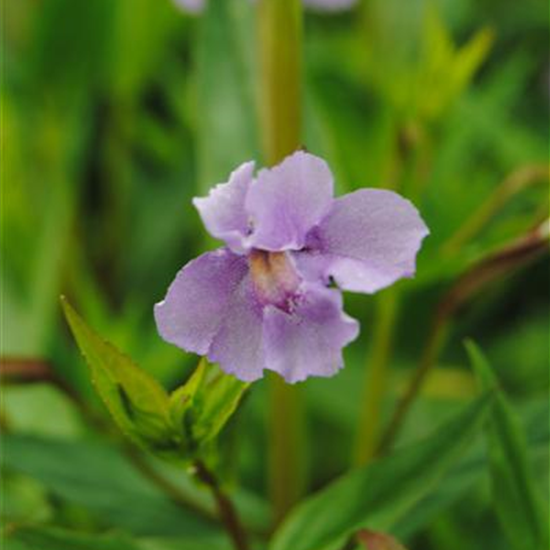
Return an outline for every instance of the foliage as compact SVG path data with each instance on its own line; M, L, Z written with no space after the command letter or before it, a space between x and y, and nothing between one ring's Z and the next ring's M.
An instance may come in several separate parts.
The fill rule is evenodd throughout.
M406 516L419 500L433 488L460 450L475 432L487 409L491 395L477 400L456 418L440 428L434 435L410 448L405 448L391 456L346 474L328 487L302 504L288 519L275 536L272 546L273 550L304 550L340 548L347 537L364 526L378 530L392 532L398 522ZM341 503L337 511L334 506L334 502Z
M492 479L495 506L504 530L515 548L545 548L549 546L548 532L545 520L548 514L543 505L543 500L530 467L526 439L519 423L504 394L500 392L493 406L492 416L488 431L489 466ZM496 385L496 379L487 361L477 346L472 342L468 342L467 347L472 363L485 388Z

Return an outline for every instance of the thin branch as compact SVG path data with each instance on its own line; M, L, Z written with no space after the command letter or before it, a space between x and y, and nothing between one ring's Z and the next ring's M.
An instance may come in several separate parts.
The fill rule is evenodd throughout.
M11 382L21 384L39 382L47 382L51 381L51 376L52 372L49 363L41 359L32 358L4 357L0 361L0 382Z
M474 237L495 215L504 206L516 195L522 191L540 182L548 180L549 174L549 168L545 165L527 165L516 170L509 175L496 187L494 191L480 206L458 229L442 247L442 253L446 255L450 255Z
M397 404L395 410L385 431L381 438L375 453L376 456L385 454L390 450L401 429L409 410L420 391L425 380L435 363L445 341L445 337L447 332L447 319L438 319L433 324L427 337L423 352L417 368L412 376L406 391Z
M412 376L406 391L398 403L377 449L377 455L385 454L392 446L414 401L418 395L427 376L435 364L445 342L450 322L457 311L475 295L488 284L510 274L518 268L527 264L548 251L549 223L547 219L530 232L482 259L461 276L440 301L435 314L418 367Z

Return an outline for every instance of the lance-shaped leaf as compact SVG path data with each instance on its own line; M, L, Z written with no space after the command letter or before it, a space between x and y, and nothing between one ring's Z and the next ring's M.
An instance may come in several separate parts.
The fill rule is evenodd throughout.
M321 550L338 549L354 532L366 527L377 531L392 532L395 525L411 512L415 505L432 490L479 428L492 399L492 394L486 394L476 400L427 439L412 446L398 451L389 457L348 473L297 507L277 532L270 547L271 550Z
M63 297L62 302L65 315L80 349L90 368L94 385L120 429L136 443L160 457L170 461L187 462L201 454L205 446L215 438L236 409L241 398L248 385L229 375L225 375L215 366L202 359L197 368L188 381L169 396L159 383L108 342L104 340L88 326Z
M405 517L391 532L400 540L407 540L427 526L434 519L450 508L472 490L484 477L488 469L488 462L482 440L477 445L471 446L469 450L461 460L455 464L446 476L444 482L417 504L412 512ZM528 436L529 456L544 458L550 442L550 428L547 421L550 415L550 408L548 403L542 398L534 407L532 402L524 404L521 417L522 428Z
M438 11L433 9L427 10L424 22L424 39L423 48L425 61L421 63L418 72L418 80L415 88L416 100L421 114L428 119L434 119L440 116L444 111L462 92L467 86L488 54L494 38L492 30L488 28L484 28L477 32L465 45L458 47L454 44L451 35Z
M545 550L550 546L542 495L538 492L533 471L529 463L528 449L525 435L515 414L502 391L498 391L490 412L490 421L487 432L488 438L489 464L491 475L495 508L504 532L514 548L521 549ZM472 364L484 388L496 388L498 382L488 362L480 350L472 341L467 341L466 346Z
M111 344L103 339L89 327L66 300L62 297L62 304L65 316L78 345L90 368L94 386L119 427L124 433L141 446L161 455L178 445L178 434L172 427L169 410L169 399L167 394L157 381L133 363L131 359L119 351Z
M187 383L173 392L170 397L170 410L174 423L182 429L188 439L197 450L214 439L235 411L245 391L250 386L231 375L224 374L216 367L203 358Z

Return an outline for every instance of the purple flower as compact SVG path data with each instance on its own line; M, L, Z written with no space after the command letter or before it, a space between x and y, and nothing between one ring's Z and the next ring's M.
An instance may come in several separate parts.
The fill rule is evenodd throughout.
M264 369L276 371L289 382L301 381L310 376L331 376L343 365L342 348L358 336L358 322L343 313L341 291L331 285L332 280L343 290L373 293L404 277L411 277L415 271L415 257L428 231L414 206L394 192L376 189L362 189L337 199L333 199L333 177L326 163L320 158L305 152L296 152L274 168L261 170L254 178L254 162L245 163L232 173L228 181L213 188L208 197L193 200L210 235L225 241L225 247L202 255L185 266L177 275L164 300L154 307L158 331L164 339L186 350L207 356L224 370L245 381L252 381L262 377Z
M303 0L303 4L308 7L324 11L335 11L349 9L357 3L357 0ZM206 0L173 0L176 6L188 12L195 13L199 13L203 11L205 7ZM250 0L253 2L257 2L259 0Z
M327 11L335 11L349 9L354 6L357 2L357 0L303 0L303 4L308 7L315 9Z
M205 4L205 0L173 0L176 6L181 9L188 12L196 14L200 13L204 10Z

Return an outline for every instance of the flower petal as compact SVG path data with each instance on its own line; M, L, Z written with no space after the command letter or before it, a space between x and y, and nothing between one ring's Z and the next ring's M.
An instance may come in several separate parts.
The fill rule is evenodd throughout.
M248 271L247 259L226 249L220 249L202 255L189 263L179 272L170 287L164 300L155 306L155 317L158 330L163 339L184 349L202 355L208 351L215 336L218 332L233 296Z
M193 203L198 211L206 228L213 237L223 240L235 252L240 253L244 251L243 241L248 232L249 220L244 206L246 195L253 181L254 162L246 162L239 167L231 174L228 182L219 184L211 190L207 197L193 199Z
M174 0L175 5L180 8L191 13L198 14L204 11L205 5L205 0Z
M310 376L330 377L343 366L342 348L358 336L359 326L357 322L342 311L342 297L339 291L314 284L304 285L304 295L292 313L287 313L273 306L266 307L264 314L264 344L266 368L277 372L284 377L286 381L292 383L301 381Z
M299 151L283 160L282 163L270 169L261 170L250 188L246 200L246 208L252 219L253 231L248 241L252 247L272 251L277 251L303 248L307 232L328 213L333 200L333 177L325 161L308 153Z
M423 239L429 232L415 207L409 201L390 191L375 189L362 189L334 201L333 207L317 228L308 235L308 242L311 252L295 253L295 259L299 271L308 279L319 277L325 280L332 276L342 289L358 292L372 293L390 285L400 278L413 276L415 272L416 255Z
M352 7L357 3L357 0L304 0L304 4L305 6L325 11L334 11L350 9Z
M235 376L243 381L250 382L261 378L263 374L264 362L262 335L262 308L255 298L252 283L249 276L246 276L237 289L227 307L227 313L214 339L207 357L213 362L217 362L224 371Z

